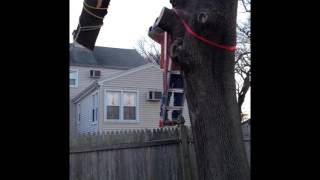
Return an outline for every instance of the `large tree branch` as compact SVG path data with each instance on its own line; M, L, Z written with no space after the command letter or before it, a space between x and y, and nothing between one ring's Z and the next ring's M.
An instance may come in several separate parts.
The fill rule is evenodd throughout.
M80 16L78 25L77 29L73 31L73 35L74 41L82 45L82 46L91 50L93 50L95 46L96 40L100 31L101 26L102 27L104 18L107 13L107 9L109 5L110 0L106 0L102 1L98 0L84 0L84 2L82 12Z

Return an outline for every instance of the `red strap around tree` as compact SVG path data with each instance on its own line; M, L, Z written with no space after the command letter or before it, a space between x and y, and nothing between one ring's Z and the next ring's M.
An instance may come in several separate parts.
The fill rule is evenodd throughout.
M192 31L192 30L188 24L180 17L176 9L174 8L172 8L172 9L177 15L182 22L187 32L197 39L205 43L214 47L221 48L231 52L234 52L236 50L236 46L232 46L222 45L210 40L206 39L203 37L197 34L196 32Z

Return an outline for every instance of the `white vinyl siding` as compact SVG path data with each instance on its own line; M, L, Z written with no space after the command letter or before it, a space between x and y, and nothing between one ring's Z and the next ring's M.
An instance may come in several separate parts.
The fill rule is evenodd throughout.
M116 91L120 92L120 90L124 91L135 91L139 92L137 95L137 100L138 104L137 109L137 116L138 122L131 124L129 120L125 123L121 123L113 121L109 121L104 118L102 125L101 130L109 130L128 129L151 128L156 128L159 126L160 114L160 101L147 101L148 94L150 90L157 91L162 91L163 80L163 76L162 72L159 68L152 66L135 72L130 74L107 81L103 82L100 93L104 93L108 90L109 91ZM183 114L186 121L185 125L190 125L189 115L187 106L187 102L185 102L185 106ZM103 107L106 108L106 102L104 99L100 99L104 101ZM103 116L106 117L105 113Z
M81 120L79 125L78 123L78 132L80 133L97 132L98 130L98 125L97 121L93 122L93 112L94 106L93 102L93 98L96 93L97 97L99 95L96 90L95 92L94 92L90 94L80 101L80 120Z
M74 103L70 102L69 105L69 118L70 120L69 125L70 125L69 127L70 139L72 139L76 137L78 133L78 128L76 120L76 105Z
M150 66L143 69L126 74L122 76L109 76L113 78L98 83L102 86L92 92L87 94L84 98L79 101L81 105L81 124L77 126L79 127L78 132L86 132L103 131L108 131L124 129L134 129L157 128L159 127L160 113L160 101L148 101L147 99L149 91L162 91L163 87L162 79L163 75L161 70L154 66ZM91 124L92 118L92 106L93 102L92 95L97 92L98 92L98 123L94 125ZM189 115L186 101L185 101L183 114L186 121L185 125L190 125ZM117 106L119 108L114 108L117 113L112 115L108 120L107 116L108 106ZM109 96L110 101L106 100L108 99L107 92L114 92L119 97L115 97L113 104ZM76 117L76 110L73 117ZM132 113L135 109L136 114ZM81 79L79 82L81 87ZM132 118L136 120L128 120ZM81 69L78 74L81 74Z
M96 80L100 80L104 78L112 76L112 74L116 74L117 73L122 72L125 70L109 69L104 68L88 67L74 66L70 66L70 70L72 70L76 69L78 72L78 81L77 88L70 88L70 99L74 98L76 96L90 85ZM100 70L101 72L101 77L97 79L98 78L90 78L90 70Z

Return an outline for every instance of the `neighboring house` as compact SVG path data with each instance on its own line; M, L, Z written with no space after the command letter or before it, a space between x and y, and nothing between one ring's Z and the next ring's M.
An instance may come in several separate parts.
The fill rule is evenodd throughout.
M123 49L102 47L96 46L93 52L87 49L70 45L70 100L74 97L79 93L86 88L93 82L100 79L108 76L115 73L123 72L130 69L143 65L147 63L134 49ZM96 70L100 71L100 76L90 76L90 70Z
M110 130L152 128L157 128L159 124L160 102L160 97L158 92L162 92L163 76L159 66L147 62L133 49L123 49L100 47L96 47L93 52L83 48L70 46L70 127L71 134L75 135L79 133L96 132L100 132ZM186 120L186 124L190 125L187 105L185 105L184 116ZM98 70L99 77L94 76L95 72L91 70Z
M245 148L248 160L249 162L249 166L250 164L250 159L251 143L251 119L249 119L247 120L242 123L243 138L245 146Z

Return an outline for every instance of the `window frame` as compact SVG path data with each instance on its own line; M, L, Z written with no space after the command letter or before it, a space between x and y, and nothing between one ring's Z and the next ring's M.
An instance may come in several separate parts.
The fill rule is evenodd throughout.
M132 90L114 89L105 89L104 92L104 122L119 123L136 123L140 122L139 113L139 92L136 90ZM136 115L136 119L134 120L124 120L124 105L123 103L124 93L127 93L125 92L131 93L135 93L136 95L136 107L135 111ZM120 102L119 107L119 119L107 119L107 104L108 100L107 93L109 92L116 92L120 93L120 97L119 98Z
M92 125L96 125L98 123L99 119L99 95L98 91L96 91L91 94L91 109L90 116L91 114L90 123ZM96 95L96 99L94 99L95 97Z
M119 90L107 90L109 91L105 91L105 95L104 100L105 98L104 105L104 120L107 121L113 121L117 122L117 121L121 120L121 91ZM107 108L108 104L107 106L108 102L108 92L112 92L119 93L119 119L107 119L107 115L108 109L107 110L108 106Z
M137 119L137 102L138 96L137 92L128 91L124 91L120 94L122 94L121 102L122 114L122 119L125 121L136 121ZM135 106L127 106L130 107L135 107L135 119L124 119L124 106L125 108L124 103L124 94L127 93L134 93L135 95Z
M79 70L77 69L70 69L69 72L69 87L76 88L78 87L79 75L78 71L79 73ZM72 72L76 73L75 84L76 85L71 85L70 82L70 75Z

